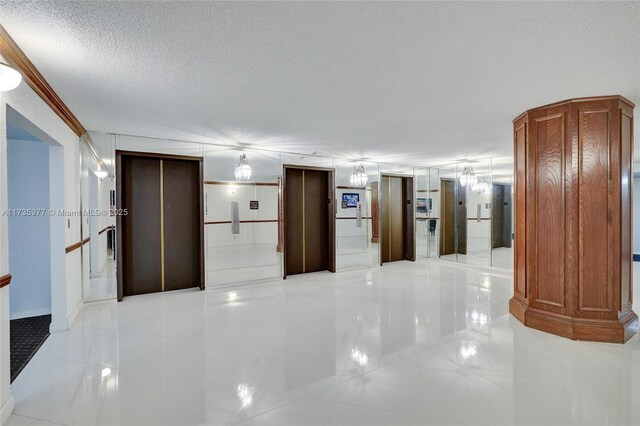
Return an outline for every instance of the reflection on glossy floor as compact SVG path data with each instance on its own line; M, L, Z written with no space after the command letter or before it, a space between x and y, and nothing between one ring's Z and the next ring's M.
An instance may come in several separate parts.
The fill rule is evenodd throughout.
M207 252L207 285L217 285L277 278L282 277L281 254L276 250L277 242L272 243L252 244L242 244L223 246L210 246Z
M116 280L115 273L115 260L111 259L107 259L104 267L99 276L91 277L89 280L89 287L85 289L84 301L87 302L115 299L117 297L115 281Z
M27 424L37 420L69 424L441 424L640 424L640 339L637 335L625 345L576 342L528 329L508 315L507 303L511 293L512 279L441 262L395 262L373 270L314 274L228 291L187 291L131 297L118 304L87 310L70 331L53 334L12 386L17 411L8 424Z
M338 271L371 266L377 266L379 262L378 244L370 243L370 236L359 236L337 237L336 267Z
M489 252L466 254L468 255L458 254L453 254L440 256L440 260L443 260L482 267L490 267L508 270L513 270L513 252L512 248L498 248L491 250L490 255Z

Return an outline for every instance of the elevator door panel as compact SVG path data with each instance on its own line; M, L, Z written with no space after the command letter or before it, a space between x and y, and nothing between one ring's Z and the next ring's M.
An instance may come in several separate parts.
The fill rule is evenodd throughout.
M289 275L304 273L304 252L303 248L304 240L304 217L303 196L304 192L303 179L303 170L287 168L286 171L285 182L286 186L285 195L285 244L286 274Z
M404 219L405 203L403 184L402 178L392 177L389 180L390 215L389 225L390 229L389 242L390 240L390 261L397 261L405 259L405 223Z
M467 188L463 187L458 180L457 205L457 214L456 218L457 224L457 253L466 255L467 251L467 202Z
M164 227L164 291L200 286L200 249L201 245L200 214L199 200L200 196L199 173L199 163L195 161L177 160L162 160L163 179Z
M313 272L327 270L328 226L328 217L327 213L328 197L328 174L326 171L308 170L304 170L304 211L305 233L304 245L305 267L305 272Z
M122 172L122 182L124 206L128 210L128 214L122 217L123 233L123 292L125 296L162 291L161 258L161 231L160 176L160 162L156 159L136 157L123 157Z
M409 246L413 243L410 238L409 234L413 231L408 222L413 217L409 209L413 207L406 202L411 198L407 192L409 181L405 182L405 178L397 177L382 176L381 181L382 245L382 262L388 262L402 260L412 260L412 251Z
M441 188L442 200L441 204L440 251L439 255L441 256L455 253L455 210L456 206L454 182L443 180L441 183Z

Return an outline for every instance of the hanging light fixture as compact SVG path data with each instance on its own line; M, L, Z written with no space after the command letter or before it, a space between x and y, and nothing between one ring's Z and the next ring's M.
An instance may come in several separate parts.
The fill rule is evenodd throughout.
M0 62L0 91L9 91L15 89L20 83L22 79L22 75L16 70L5 63Z
M101 180L107 177L108 176L108 172L104 170L100 169L94 172L96 176L97 177Z
M363 187L366 186L368 180L368 176L365 170L365 167L363 163L354 165L353 171L350 177L350 182L351 186Z
M472 166L465 166L463 169L462 175L460 176L459 181L462 187L469 187L473 188L477 183L478 181L476 177Z
M244 154L240 155L238 164L235 169L235 180L241 182L245 182L250 180L252 171L251 167L248 163L247 159L246 154L242 153Z
M489 178L486 176L479 176L481 177L476 177L476 181L471 188L474 192L480 195L484 193L489 193L490 191L490 187Z

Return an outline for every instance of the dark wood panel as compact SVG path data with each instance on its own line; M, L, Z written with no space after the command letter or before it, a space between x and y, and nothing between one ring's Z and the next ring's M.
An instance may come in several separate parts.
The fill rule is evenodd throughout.
M638 318L632 309L632 252L631 248L632 218L633 105L619 95L567 101L530 110L514 121L515 175L515 219L516 226L514 295L509 304L510 312L525 325L572 339L624 343L638 332Z
M380 201L381 215L381 234L382 242L381 246L382 262L387 262L403 260L415 260L415 235L413 178L404 176L387 176L383 175L380 183L381 197Z
M383 245L387 240L390 247L390 261L397 261L405 259L405 222L404 214L405 210L404 203L405 201L403 183L402 178L394 177L389 177L389 207L388 211L389 215L388 219L389 223L389 234L383 235Z
M372 234L371 243L379 243L379 191L378 182L371 182L371 201L372 223Z
M200 163L195 160L162 160L163 182L164 268L164 291L197 287L201 287L202 281L200 264L201 258L200 201Z
M304 194L304 265L305 263L304 272L314 272L328 270L328 244L329 222L327 214L327 208L329 197L328 190L328 174L326 171L312 170L303 170Z
M160 163L158 159L133 156L123 156L122 161L122 192L123 208L128 209L128 215L122 217L122 229L123 291L124 296L162 291L161 236L160 168Z
M415 207L414 184L414 177L403 177L402 180L403 188L403 192L404 242L404 259L412 261L416 261L415 244Z
M554 114L536 120L533 139L535 146L537 170L535 183L537 200L534 210L537 242L536 264L535 295L536 302L561 307L565 307L565 268L564 261L558 261L565 258L565 216L564 165L565 153L564 114Z
M611 311L610 289L607 284L610 270L609 263L608 216L609 150L608 146L609 130L608 124L609 118L608 110L579 112L579 131L578 144L579 166L578 174L579 190L578 208L579 254L578 306L580 310Z
M455 253L455 211L456 207L455 190L455 182L447 180L441 180L441 192L442 196L440 217L442 218L440 229L440 248L439 255L441 256Z
M526 197L527 192L526 189L526 123L524 118L518 123L516 123L514 133L514 163L515 167L514 180L515 187L514 226L514 276L515 286L514 290L515 294L523 300L526 300L528 292L526 278L527 274L526 251L526 212L527 208Z
M457 199L456 206L455 229L457 253L467 255L467 188L463 187L457 179L457 184L453 185L457 187L456 195Z
M390 216L391 215L390 208L391 201L390 194L390 178L387 176L381 176L380 183L380 198L379 202L380 216L380 236L382 240L380 249L381 251L381 257L382 263L392 261L392 256L390 240L391 231Z
M303 171L299 169L285 168L284 174L285 178L284 205L284 230L285 252L285 276L304 273L304 217L303 213L305 200L303 198L304 191L303 176Z
M502 206L504 202L504 187L501 185L493 184L491 194L492 198L491 237L491 245L493 249L503 247L503 228L502 224L504 220Z
M632 167L634 154L633 123L633 114L629 107L628 110L620 109L620 118L621 180L621 226L623 230L628 230L628 232L621 232L621 242L620 265L621 263L620 278L621 286L620 290L621 310L624 313L630 311L633 298L633 275L632 228L633 224L632 216L633 206L632 199L633 195L632 186L633 179L632 172Z
M11 274L5 274L7 275L0 276L0 288L10 285L12 277Z

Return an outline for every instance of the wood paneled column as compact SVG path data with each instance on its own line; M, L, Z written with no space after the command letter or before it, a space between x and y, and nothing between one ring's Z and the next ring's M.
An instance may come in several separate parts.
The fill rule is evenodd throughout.
M510 302L510 312L527 326L576 340L624 343L638 331L638 318L632 310L632 217L633 104L619 95L568 100L529 110L514 120L515 200L514 295Z

